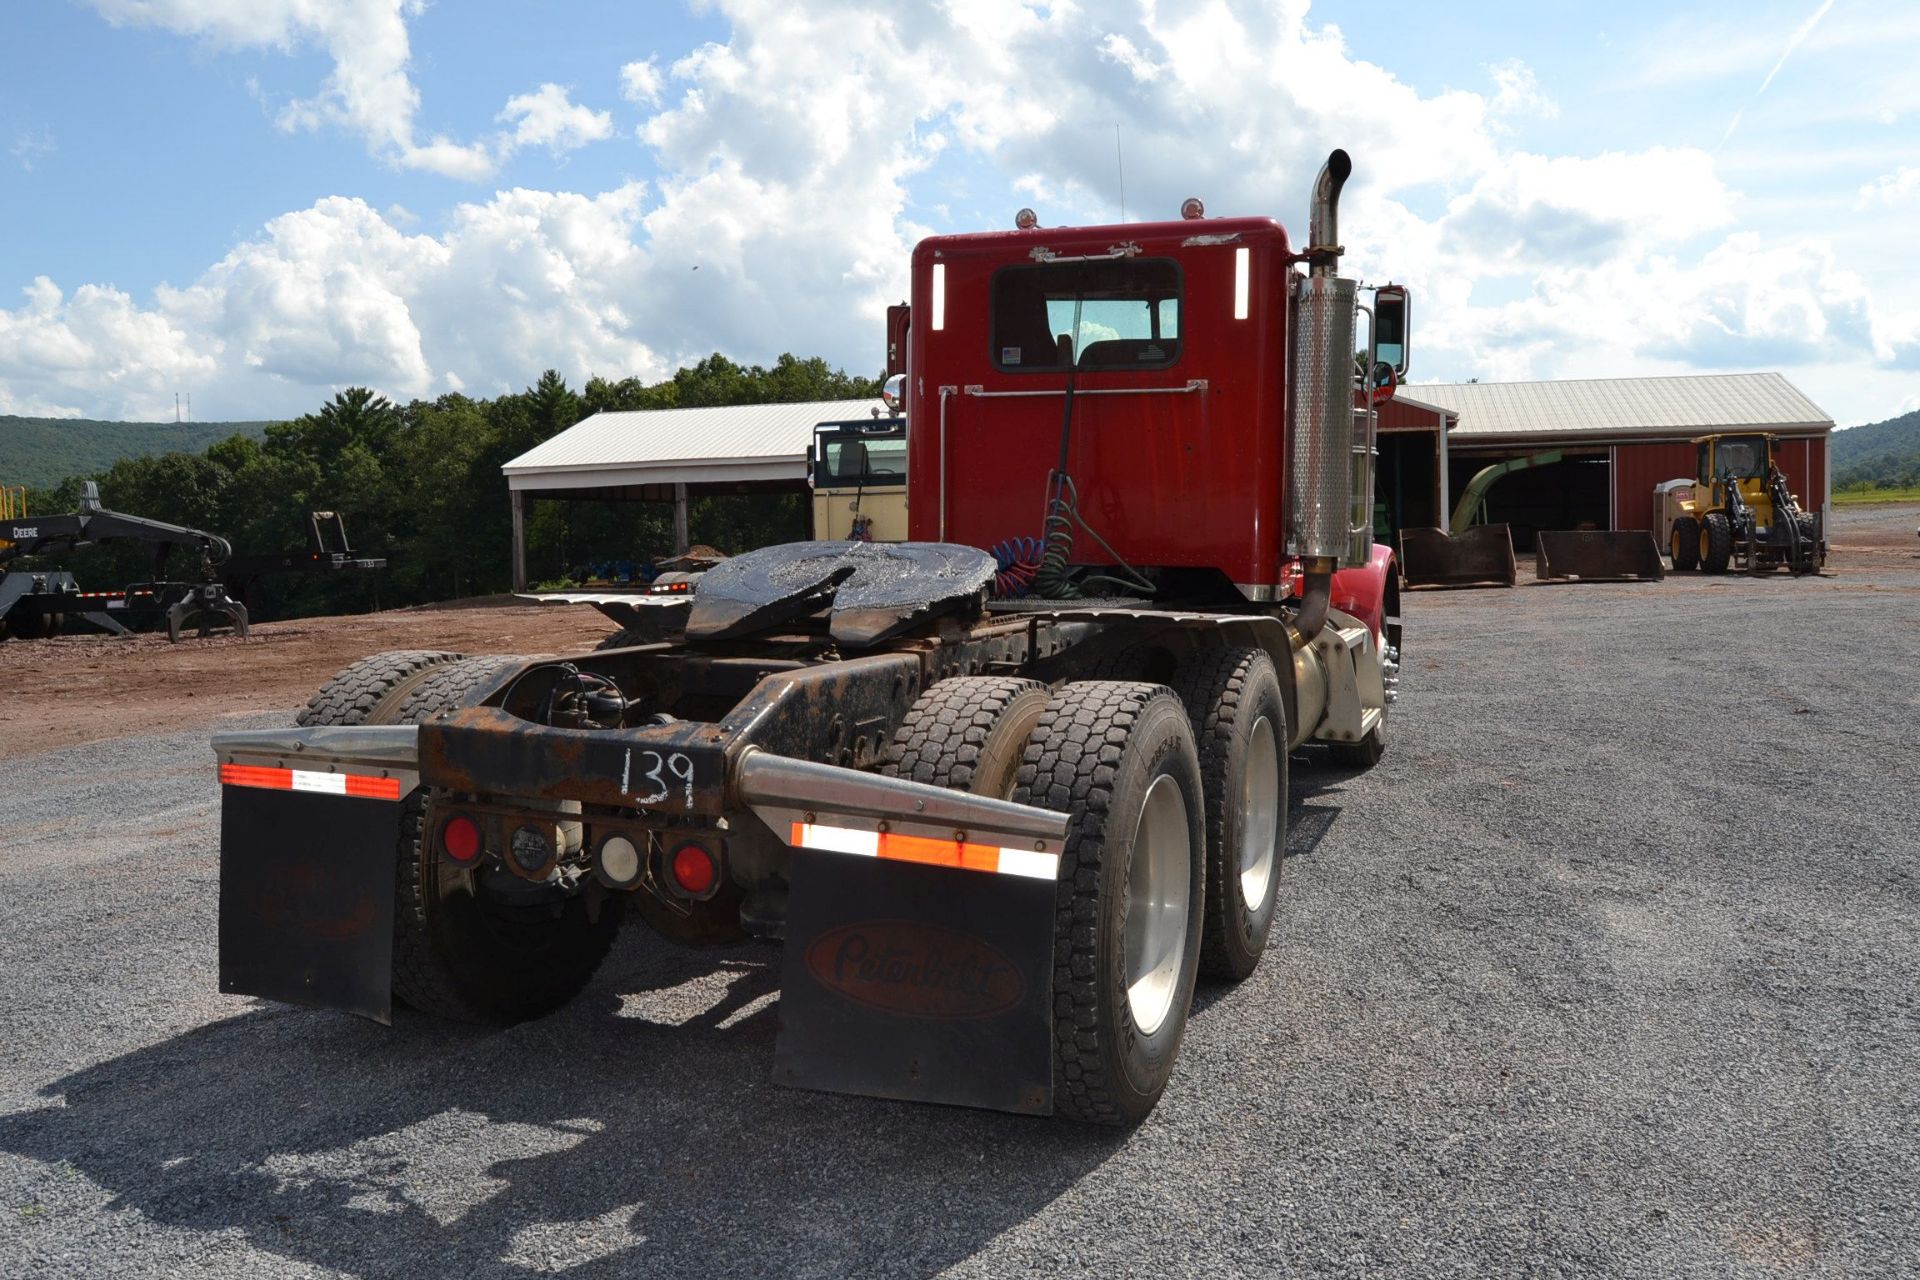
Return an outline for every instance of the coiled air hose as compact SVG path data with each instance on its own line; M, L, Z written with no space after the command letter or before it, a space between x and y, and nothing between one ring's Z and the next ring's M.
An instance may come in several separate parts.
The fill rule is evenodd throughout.
M1057 465L1049 474L1039 563L1029 585L1032 593L1046 599L1080 598L1090 586L1123 594L1154 594L1154 585L1130 567L1080 514L1076 487L1068 468L1078 363L1071 335L1063 335L1057 346L1057 359L1067 367ZM1079 578L1073 577L1071 560L1076 527L1084 530L1116 564L1119 574L1092 574ZM1083 297L1076 293L1072 334L1079 334Z

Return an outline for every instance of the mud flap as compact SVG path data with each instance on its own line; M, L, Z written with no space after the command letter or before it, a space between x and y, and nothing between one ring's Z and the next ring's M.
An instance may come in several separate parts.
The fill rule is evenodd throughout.
M1661 549L1650 532L1643 530L1611 531L1540 531L1536 534L1537 561L1536 574L1540 580L1571 577L1589 580L1637 577L1659 581L1665 576Z
M391 979L396 855L403 805L393 800L223 785L219 923L219 979L220 991L355 1013L386 1023L391 1022Z
M1517 567L1508 524L1502 523L1473 526L1455 537L1437 528L1408 528L1401 530L1401 570L1409 586L1496 584L1512 587L1517 584Z
M774 1075L776 1082L800 1088L1045 1115L1052 1113L1052 986L1056 881L795 848L793 854Z

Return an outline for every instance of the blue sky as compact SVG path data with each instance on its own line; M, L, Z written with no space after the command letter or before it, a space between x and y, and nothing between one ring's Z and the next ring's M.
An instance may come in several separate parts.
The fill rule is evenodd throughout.
M1845 425L1920 407L1920 76L1920 11L1909 3L1808 0L1753 5L1253 3L1081 4L996 0L921 6L851 0L623 3L577 0L31 0L0 15L0 412L170 418L175 391L191 393L200 419L291 415L356 382L401 398L519 388L544 370L653 378L714 349L754 362L791 350L866 371L878 362L881 308L903 294L907 250L923 233L1001 225L1024 203L1053 223L1118 217L1113 128L1122 130L1128 217L1170 215L1184 194L1202 194L1213 213L1269 213L1297 225L1313 168L1331 145L1348 146L1359 166L1343 231L1361 275L1411 281L1418 298L1415 380L1546 378L1780 368Z

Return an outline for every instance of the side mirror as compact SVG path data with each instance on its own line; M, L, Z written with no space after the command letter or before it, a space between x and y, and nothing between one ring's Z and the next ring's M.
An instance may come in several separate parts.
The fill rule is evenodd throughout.
M1376 358L1391 367L1398 378L1405 379L1409 368L1410 300L1406 286L1388 284L1377 287L1374 303L1374 333Z

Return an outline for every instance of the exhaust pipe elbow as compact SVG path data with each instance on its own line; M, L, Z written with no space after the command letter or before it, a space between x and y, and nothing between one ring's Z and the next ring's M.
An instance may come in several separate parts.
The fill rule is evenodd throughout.
M1292 647L1300 651L1311 644L1325 626L1329 609L1333 571L1329 568L1320 572L1307 572L1303 581L1301 605L1292 623L1291 632Z
M1334 149L1323 165L1314 185L1309 225L1307 253L1312 260L1311 270L1315 274L1330 274L1341 251L1338 236L1338 207L1341 190L1351 173L1352 163L1348 153L1342 149Z

